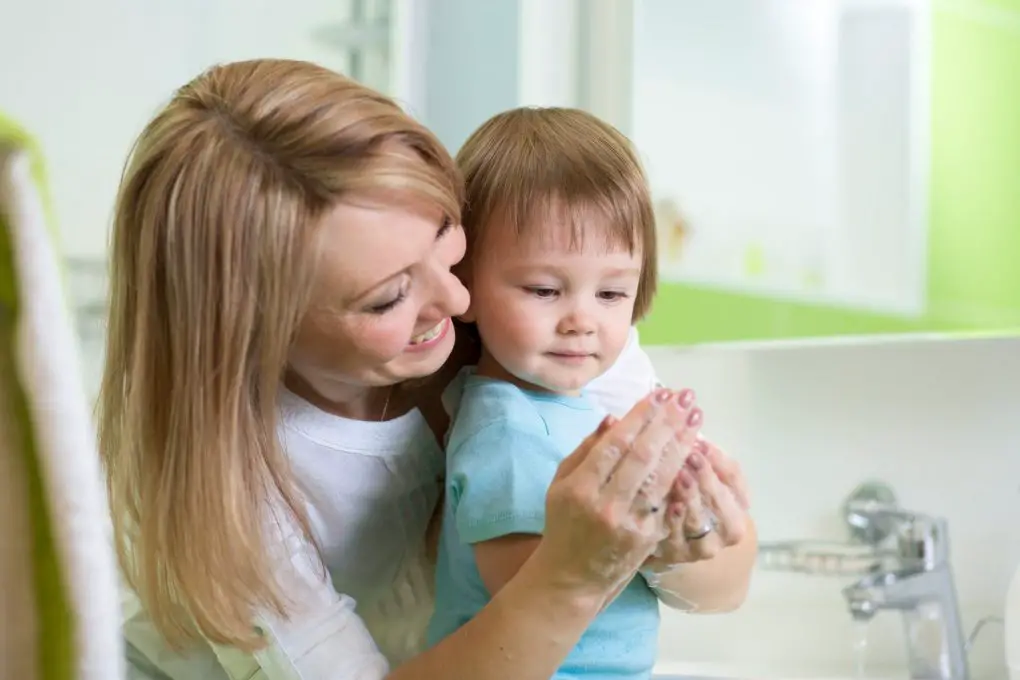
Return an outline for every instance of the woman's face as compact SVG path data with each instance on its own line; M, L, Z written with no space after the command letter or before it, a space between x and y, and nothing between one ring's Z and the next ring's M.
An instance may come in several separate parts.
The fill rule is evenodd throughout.
M466 242L462 227L447 220L438 208L386 199L384 195L373 200L354 200L337 205L326 215L320 229L318 266L308 313L301 323L288 367L324 398L338 397L348 388L389 385L435 373L449 356L455 343L451 317L465 313L469 300L467 291L450 269L465 255Z

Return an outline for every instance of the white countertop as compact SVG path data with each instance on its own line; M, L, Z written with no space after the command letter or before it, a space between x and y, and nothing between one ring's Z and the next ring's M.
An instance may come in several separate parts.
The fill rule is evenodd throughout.
M820 669L810 670L746 668L736 664L718 664L663 662L656 665L653 671L652 680L758 680L909 680L909 675L905 669L878 668L866 671L863 676L859 676L851 669L833 669L830 673ZM982 673L973 677L973 680L1003 680L1005 675Z
M850 669L834 669L830 672L803 670L799 672L792 669L783 670L779 669L746 668L736 664L715 664L668 662L661 662L653 669L653 679L666 680L671 677L694 678L700 679L716 678L723 680L862 680ZM891 669L876 669L865 673L866 680L908 680L908 673Z
M1001 341L1020 341L1020 328L983 331L888 333L859 334L723 341L711 341L678 345L646 345L645 350L661 354L676 353L689 353L695 351L776 351L823 348L896 345L913 344L917 345L945 343Z

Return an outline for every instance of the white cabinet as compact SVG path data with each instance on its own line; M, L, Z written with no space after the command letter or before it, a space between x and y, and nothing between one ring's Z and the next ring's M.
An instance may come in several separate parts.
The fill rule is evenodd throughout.
M614 4L612 12L631 11L629 18L601 23L615 27L615 38L591 47L599 59L627 67L589 71L587 87L605 100L626 101L629 106L600 110L632 137L646 163L658 207L662 278L730 291L909 315L924 309L927 217L930 10L923 0L636 0Z

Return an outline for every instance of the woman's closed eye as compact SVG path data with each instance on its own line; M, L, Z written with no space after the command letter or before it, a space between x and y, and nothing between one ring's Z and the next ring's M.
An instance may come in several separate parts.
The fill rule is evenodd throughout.
M400 289L397 295L383 302L373 304L366 308L367 313L381 315L393 309L406 299L408 292L407 287Z
M437 229L436 240L440 240L449 233L454 227L453 220L449 217L445 217L438 230Z
M407 285L393 297L385 301L368 306L365 311L372 314L381 315L393 309L406 299L409 291ZM451 218L445 217L436 234L436 240L438 241L448 234L459 225L455 225Z

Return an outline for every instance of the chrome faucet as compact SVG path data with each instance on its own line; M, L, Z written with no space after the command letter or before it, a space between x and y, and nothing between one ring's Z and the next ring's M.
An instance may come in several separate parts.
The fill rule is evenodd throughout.
M871 501L847 506L847 513L864 533L871 529L876 542L891 534L896 536L896 549L882 554L868 574L842 591L854 619L867 621L883 610L898 610L902 614L907 645L910 677L916 680L968 680L967 643L962 626L950 562L947 523L945 519L905 511L893 505Z

